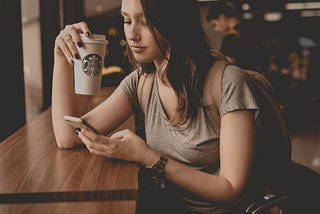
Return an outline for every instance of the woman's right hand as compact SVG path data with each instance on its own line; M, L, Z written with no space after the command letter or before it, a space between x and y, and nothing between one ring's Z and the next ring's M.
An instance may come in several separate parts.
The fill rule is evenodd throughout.
M76 44L78 47L82 47L82 42L81 38L79 34L83 33L85 36L89 37L91 36L91 32L88 26L85 22L80 22L78 23L73 24L69 25L66 25L64 29L60 31L59 35L56 37L55 44L54 53L56 58L62 58L66 60L69 64L73 66L74 64L74 59L80 59L78 51L76 47Z
M68 115L81 116L81 112L76 97L74 86L74 80L73 67L75 60L80 59L78 49L77 51L77 46L82 46L82 42L79 34L82 33L90 37L91 35L90 30L85 22L80 22L71 25L67 25L59 34L55 39L54 56L54 67L52 85L52 121L57 144L61 148L72 148L81 143L78 137L74 133L74 129L64 121L63 116ZM89 99L89 97L85 99Z

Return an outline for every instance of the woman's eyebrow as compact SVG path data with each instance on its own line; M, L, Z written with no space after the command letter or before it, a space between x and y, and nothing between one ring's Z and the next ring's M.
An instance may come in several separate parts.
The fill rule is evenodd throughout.
M144 17L144 13L140 12L141 13L134 13L130 15L127 13L123 11L121 11L121 15L124 16L129 16L138 17L136 18Z

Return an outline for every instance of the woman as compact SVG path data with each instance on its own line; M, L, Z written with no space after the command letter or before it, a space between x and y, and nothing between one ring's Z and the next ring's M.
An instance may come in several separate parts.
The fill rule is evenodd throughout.
M140 113L144 114L146 141L130 130L122 130L109 137L95 134L87 130L78 130L78 137L70 126L63 121L63 115L78 115L73 86L72 72L74 60L78 60L76 45L82 45L78 33L85 33L90 37L91 33L86 23L82 22L67 26L56 39L52 105L53 123L57 143L60 148L70 148L80 144L85 144L89 151L94 154L136 162L148 168L155 168L158 177L164 176L181 201L182 208L193 213L225 213L239 206L239 201L244 201L243 193L248 191L248 182L255 149L255 117L259 108L252 93L247 79L242 70L234 66L227 66L224 72L222 84L223 91L220 104L221 130L212 120L204 101L204 94L212 95L215 91L204 91L210 69L219 57L211 51L200 23L199 12L196 1L190 0L179 1L175 0L122 0L121 12L124 19L124 31L135 64L138 68L125 78L113 94L101 104L81 117L101 132L105 132L131 115ZM139 80L151 76L152 82L145 108L139 104L137 93ZM156 70L148 73L145 69L145 64L154 62Z

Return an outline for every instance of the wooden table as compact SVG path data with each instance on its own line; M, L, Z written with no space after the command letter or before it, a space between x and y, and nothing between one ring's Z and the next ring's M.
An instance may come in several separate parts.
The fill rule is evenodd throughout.
M54 212L58 210L68 210L68 213L86 213L85 210L89 213L135 213L136 202L138 195L138 188L137 169L136 164L91 154L85 147L81 148L65 150L59 149L56 144L53 132L51 117L51 109L50 108L38 116L35 120L27 124L7 139L0 143L0 213L14 213L18 212L29 213L43 213ZM91 108L104 100L112 92L114 88L104 88L100 95L93 100L86 108ZM134 128L134 120L132 116L124 123L120 128ZM80 98L78 102L82 102Z

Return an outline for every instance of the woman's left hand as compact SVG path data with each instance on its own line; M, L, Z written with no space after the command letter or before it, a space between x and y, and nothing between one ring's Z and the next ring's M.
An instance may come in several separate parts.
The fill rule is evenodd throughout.
M105 136L96 134L83 128L79 134L79 137L86 146L91 153L104 156L130 161L138 162L147 165L154 162L159 159L159 154L148 146L146 142L129 129L119 131L115 133L110 137Z

